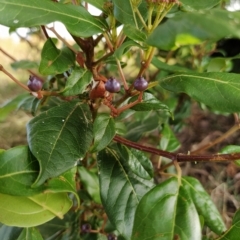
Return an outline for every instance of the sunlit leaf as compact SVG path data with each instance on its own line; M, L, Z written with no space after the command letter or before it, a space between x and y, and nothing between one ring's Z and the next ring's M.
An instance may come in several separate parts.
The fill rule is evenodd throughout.
M0 222L4 223L5 225L23 227L30 227L39 225L44 223L50 220L55 217L63 218L63 215L69 210L72 205L72 201L69 198L66 193L48 193L46 194L41 194L30 197L17 196L13 196L2 194L0 194L1 201L0 210Z
M229 145L227 146L222 149L221 150L220 152L224 154L236 153L240 152L240 146L238 145ZM239 166L240 166L240 159L233 162L235 163L235 164Z
M35 186L42 184L48 178L57 176L71 168L75 165L77 160L83 158L90 145L92 142L92 123L90 111L88 105L74 102L68 102L52 108L42 113L30 121L27 126L28 143L32 152L38 160L40 165L40 172L38 178L35 183Z
M52 1L44 0L20 0L0 0L0 23L9 27L30 27L34 26L43 25L56 21L62 22L73 35L84 37L88 37L94 34L102 32L105 25L104 21L99 18L94 17L84 8L80 6L72 5L68 5L57 3L57 4Z
M183 92L187 94L194 99L205 104L213 109L225 112L240 112L240 105L238 104L240 100L240 88L239 75L231 73L197 73L189 74L181 74L171 75L165 78L161 82L161 86L166 89L178 93Z

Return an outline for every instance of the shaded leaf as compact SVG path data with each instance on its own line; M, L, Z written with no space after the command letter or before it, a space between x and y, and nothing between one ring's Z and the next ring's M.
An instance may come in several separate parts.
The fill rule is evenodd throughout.
M207 11L202 13L196 12L192 12L178 14L174 17L168 20L164 23L158 26L154 31L149 37L147 41L148 44L165 50L169 50L185 45L194 44L198 44L206 40L212 40L216 41L227 36L231 36L240 37L240 32L237 24L240 17L240 13L231 13L225 10L213 9L211 11Z
M193 72L193 71L187 68L174 65L168 65L168 64L161 61L156 57L153 57L152 61L151 63L157 68L161 70L167 71L173 73L186 73Z
M124 146L118 145L119 151L121 155L123 160L128 166L131 171L135 174L141 178L149 180L153 178L154 172L152 162L146 157L144 153L140 151L135 149L131 149L131 150Z
M42 113L30 121L27 125L27 133L28 141L31 151L38 160L40 165L40 172L38 178L34 184L36 186L40 185L48 178L57 176L71 168L75 165L77 160L83 158L90 145L92 142L92 124L90 111L88 105L74 102L60 104L60 106L54 107Z
M68 48L64 48L61 50L57 49L52 39L48 39L45 43L41 54L41 60L39 68L39 72L44 75L46 75L57 74L62 73L67 70L72 66L74 65L75 60L75 56L73 52L69 49Z
M73 96L78 94L82 94L85 90L86 92L86 87L90 84L92 77L92 76L91 72L86 69L80 68L81 67L76 67L73 71L70 76L67 80L65 88L62 93L65 96Z
M187 94L194 99L205 104L213 109L225 112L240 112L240 105L238 104L240 100L240 88L239 75L230 73L195 73L193 74L178 74L169 76L165 78L161 81L161 86L166 89L178 93L183 92Z
M80 176L80 180L89 194L95 202L101 204L100 193L99 185L99 181L98 176L94 173L88 170L84 167L79 167L78 170Z
M39 163L29 150L27 146L17 146L19 147L12 148L6 151L0 153L0 193L18 196L28 196L40 193L43 189L43 187L35 188L31 188L31 184L32 185L36 179L39 173Z
M124 161L118 151L113 149L108 148L103 150L98 154L98 158L100 186L100 192L103 205L110 221L113 225L118 231L125 239L130 239L133 223L135 211L138 204L141 198L153 187L153 183L149 181L140 178L130 171L129 166L124 165Z
M11 67L15 69L29 69L38 68L38 64L36 62L27 60L22 60L20 61L16 61L13 63L11 63Z
M18 240L43 240L42 236L41 235L37 229L33 228L27 228L23 229L20 235L17 239Z
M0 239L7 240L16 240L20 233L22 229L21 228L6 226L7 225L4 225L0 226Z
M73 5L57 4L51 1L45 0L20 0L0 0L0 23L9 27L30 27L34 26L43 25L56 21L62 22L73 35L84 37L88 37L94 34L102 32L105 25L104 21L99 18L94 17L84 8L80 6Z
M94 144L91 151L94 152L100 151L101 150L106 147L110 143L113 138L115 134L115 123L113 119L109 114L101 113L102 114L98 114L94 122L93 127L94 140Z
M211 8L215 6L219 3L220 3L221 0L207 0L209 1L203 0L194 1L190 0L181 0L181 3L184 5L186 5L194 9L198 10L203 9L207 9Z
M164 104L156 98L150 93L144 92L143 97L143 101L132 107L130 108L136 111L147 111L156 110L154 111L160 110L169 111L169 110L168 106ZM128 103L133 102L136 100L137 100L138 96L135 96L131 98Z
M165 240L174 239L174 237L185 240L201 240L201 232L199 219L195 208L191 199L184 188L180 187L177 178L173 177L155 187L143 196L137 208L134 221L134 225L131 240L137 239L141 236L141 240L148 240L146 239L156 240L161 239Z
M123 55L129 51L132 46L136 46L140 48L142 48L139 44L131 40L129 40L125 41L118 49L117 48L114 54L116 57L117 58L120 60Z
M1 201L0 210L0 222L4 223L4 224L9 226L28 227L36 226L44 223L50 220L55 217L63 218L63 215L69 210L72 205L72 202L65 193L49 193L45 194L41 194L30 197L17 196L13 196L2 194L0 194Z
M198 213L204 217L204 223L214 232L218 234L220 234L226 231L226 227L219 212L208 194L204 189L203 187L197 179L190 177L185 177L181 179L183 180L182 181L185 189L187 189L197 209Z
M168 124L164 124L162 129L161 131L160 148L167 151L172 152L176 151L180 146L180 142L179 141L174 134L172 130Z
M28 93L24 94L20 94L14 98L4 103L0 106L0 121L4 121L11 112L19 108L19 105L21 105L21 103L27 99L31 98L32 99L36 99L35 97L31 96L30 97Z
M125 26L124 24L123 30L124 34L131 39L135 41L145 42L146 38L147 38L146 34L142 31L138 29L132 25L128 24L126 24Z

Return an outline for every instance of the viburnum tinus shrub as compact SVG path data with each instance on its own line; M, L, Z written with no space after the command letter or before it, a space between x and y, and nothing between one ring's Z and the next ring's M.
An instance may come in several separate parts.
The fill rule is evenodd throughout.
M171 0L112 0L80 1L20 0L0 0L0 24L10 27L12 31L22 27L29 28L30 33L41 34L46 38L37 62L17 58L13 63L15 68L27 69L31 76L25 83L19 82L13 71L11 74L1 60L0 70L23 89L23 94L4 104L0 110L5 115L14 109L22 109L33 115L26 127L28 145L15 147L0 151L0 239L107 239L136 240L179 239L184 240L207 239L239 239L239 211L232 217L232 224L224 220L229 219L225 208L218 209L205 189L197 179L183 174L181 162L187 162L192 166L200 162L232 161L240 159L239 146L233 144L214 154L206 155L206 150L236 132L239 128L237 124L220 137L192 151L180 152L181 143L176 136L181 130L193 102L197 102L200 106L213 114L234 115L237 123L240 109L239 74L229 73L231 58L217 57L210 57L216 50L218 40L228 37L240 38L240 13L226 11L224 1L215 0L183 1ZM61 37L61 32L47 25L55 21L62 22L72 36L74 43ZM102 13L97 16L90 14L91 4L99 9ZM7 49L0 48L5 57L11 57ZM49 31L53 31L58 39L49 37ZM31 36L27 40L31 42Z

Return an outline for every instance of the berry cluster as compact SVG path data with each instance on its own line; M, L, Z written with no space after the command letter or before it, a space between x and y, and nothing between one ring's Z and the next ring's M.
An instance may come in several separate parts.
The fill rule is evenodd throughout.
M120 83L114 78L110 77L105 84L105 88L108 92L112 93L116 93L120 91L121 87ZM148 85L148 83L145 79L144 77L140 77L135 80L133 85L135 89L139 91L143 91L147 89Z

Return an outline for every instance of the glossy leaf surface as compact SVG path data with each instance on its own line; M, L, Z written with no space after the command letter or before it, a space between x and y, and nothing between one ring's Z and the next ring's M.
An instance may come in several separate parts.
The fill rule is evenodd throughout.
M184 177L182 180L185 187L188 191L200 215L204 216L204 223L214 232L218 234L222 234L225 230L226 232L226 227L219 212L208 194L197 179L190 177Z
M105 25L103 21L90 15L85 8L78 6L61 4L59 3L57 4L51 1L45 0L30 0L32 1L24 0L0 0L0 23L9 27L30 27L40 25L44 25L56 21L62 22L73 35L84 37L88 37L94 34L102 32Z
M78 94L82 94L86 89L86 87L90 84L92 77L92 76L91 72L87 70L82 68L76 67L73 71L70 76L67 80L65 88L62 93L65 96L73 96Z
M17 146L19 147L12 148L6 151L0 152L0 193L19 196L28 196L33 195L39 193L43 190L43 187L37 188L31 188L31 184L32 185L36 179L39 173L39 164L36 158L32 154L29 150L27 146Z
M108 148L103 150L98 154L98 158L100 186L100 192L103 205L108 216L110 221L113 225L125 239L130 239L131 234L132 230L135 211L138 204L140 200L153 186L152 182L140 178L133 173L131 171L128 166L124 165L124 161L118 151L118 150Z
M160 239L167 240L177 238L185 240L201 240L201 232L199 219L195 208L187 192L184 188L179 186L177 178L173 177L156 186L146 194L141 200L136 211L132 236L132 240L138 239L147 240L147 239L156 240Z
M45 43L41 54L41 60L39 68L39 72L44 75L57 74L62 73L67 70L72 66L74 65L75 58L74 54L71 50L67 48L63 48L62 50L57 49L52 39L48 39Z
M188 94L189 96L198 101L205 104L213 109L225 112L240 112L240 105L238 104L240 100L240 88L239 75L230 73L195 73L193 74L178 74L169 76L163 79L161 83L161 86L166 89L178 93L183 92Z
M115 123L112 117L108 114L102 113L103 114L98 114L94 122L93 128L94 140L94 144L91 151L93 152L102 150L104 148L110 143L113 138L115 134Z
M75 165L77 160L83 158L92 141L92 123L91 116L88 105L74 102L60 104L60 106L54 107L42 113L30 121L27 126L28 142L32 152L38 160L40 165L40 172L38 178L35 183L35 186L42 184L48 178L57 176L71 168Z
M45 194L41 194L30 197L14 196L7 195L3 194L0 194L1 201L0 210L0 222L4 223L5 225L23 227L30 227L39 225L44 223L50 220L55 217L63 218L63 215L69 210L72 205L72 202L65 193L49 193Z

